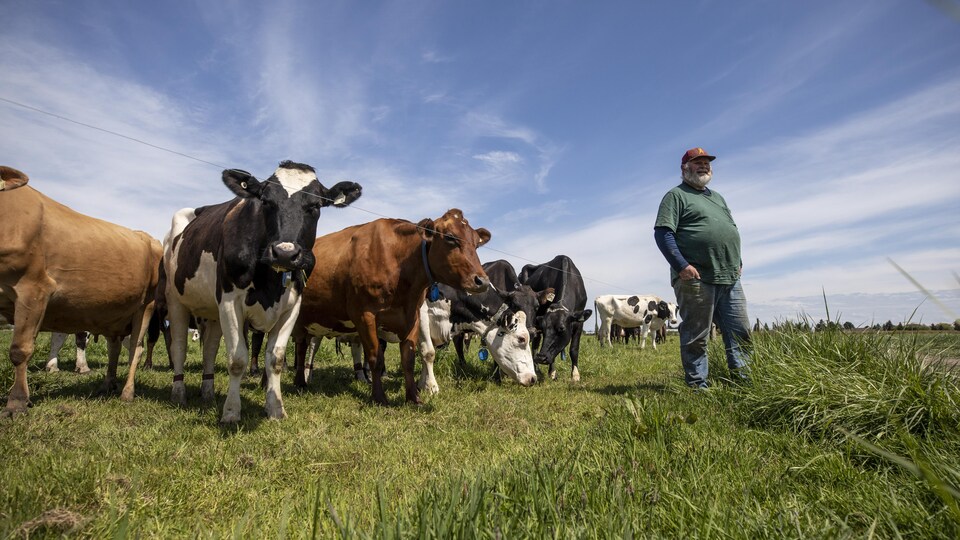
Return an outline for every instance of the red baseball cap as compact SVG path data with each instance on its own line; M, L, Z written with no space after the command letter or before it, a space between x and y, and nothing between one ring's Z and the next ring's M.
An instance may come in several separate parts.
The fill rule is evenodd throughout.
M716 157L709 154L701 147L696 147L686 151L682 158L681 165L685 164L689 161L696 158L701 157L706 157L709 161L713 161Z

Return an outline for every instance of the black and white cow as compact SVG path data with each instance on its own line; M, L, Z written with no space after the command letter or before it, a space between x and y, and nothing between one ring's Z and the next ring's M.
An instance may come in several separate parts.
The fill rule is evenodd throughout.
M492 287L499 291L509 293L519 293L512 297L512 301L516 307L526 314L526 324L531 340L540 335L534 323L539 309L553 301L555 296L554 291L551 287L541 291L536 291L528 285L521 284L513 267L508 261L500 259L482 264ZM464 363L464 339L471 334L467 331L454 336L454 343L459 362Z
M440 391L434 376L433 367L436 348L449 342L456 336L468 331L480 336L500 369L523 386L532 386L537 380L530 345L530 336L527 327L524 306L530 300L523 291L501 292L491 287L485 292L473 295L439 283L440 297L437 301L424 301L420 306L419 347L423 361L419 389L433 395Z
M592 310L584 309L587 301L586 291L581 274L571 259L564 255L558 255L551 261L538 265L525 265L519 276L520 283L530 286L533 290L542 291L552 288L554 292L554 302L540 306L535 323L539 335L533 339L533 347L536 351L539 340L539 350L533 358L536 363L549 365L549 378L556 379L555 358L569 345L569 354L572 366L572 380L577 383L580 379L578 364L579 349L584 321L592 315Z
M611 325L616 324L624 328L641 328L639 337L641 349L645 347L646 338L651 331L656 332L667 323L676 324L676 305L662 300L659 296L617 295L603 295L596 298L594 304L600 326L598 334L606 339L601 339L601 345L611 345L610 336ZM653 346L656 350L656 340L653 340Z
M282 358L299 312L303 286L317 263L312 252L321 208L332 205L343 208L361 196L361 186L352 182L340 182L328 190L319 182L314 169L307 165L284 160L268 180L260 181L245 171L230 169L223 171L222 181L238 197L222 204L178 211L165 241L163 263L166 276L166 301L171 332L171 355L174 365L173 402L185 404L184 368L186 332L190 314L208 320L203 346L204 370L201 393L206 400L213 397L213 364L222 334L226 345L230 380L221 420L225 423L239 422L241 405L239 391L248 360L248 352L244 337L245 324L268 335L264 363L267 376L265 408L268 417L277 419L286 417L281 394L278 359Z

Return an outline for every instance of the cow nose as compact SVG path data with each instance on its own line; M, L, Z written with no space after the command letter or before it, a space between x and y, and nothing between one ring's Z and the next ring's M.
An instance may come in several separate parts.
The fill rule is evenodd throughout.
M486 276L482 277L477 274L474 278L474 282L478 289L482 292L486 291L490 285L490 281Z
M299 246L289 242L281 242L273 245L272 249L274 257L279 263L290 264L295 262L301 253Z
M531 386L537 383L537 376L534 374L525 374L520 377L519 383L524 386Z
M518 339L518 343L521 347L525 347L527 343L527 339L525 337L521 336L519 336Z

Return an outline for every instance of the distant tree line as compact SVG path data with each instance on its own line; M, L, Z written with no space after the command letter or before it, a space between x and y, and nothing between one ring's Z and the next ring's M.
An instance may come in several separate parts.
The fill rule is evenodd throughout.
M955 331L960 332L960 318L951 323L945 322L934 323L927 325L920 323L899 323L895 324L889 320L882 324L876 323L870 326L857 327L852 322L825 321L821 319L814 325L809 320L795 321L789 320L772 323L762 323L757 319L753 329L755 332L768 331L797 331L816 332L828 330L862 330L889 331Z

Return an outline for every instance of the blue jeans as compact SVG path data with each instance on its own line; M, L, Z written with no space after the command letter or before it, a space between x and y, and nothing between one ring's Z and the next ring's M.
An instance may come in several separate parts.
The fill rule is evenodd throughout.
M681 322L679 328L681 348L681 359L687 385L696 388L706 388L708 372L707 343L715 319L722 333L729 370L732 377L746 380L748 376L747 364L748 354L744 348L750 341L749 318L747 314L746 299L739 280L732 285L709 284L698 280L686 280L678 279L674 286Z

